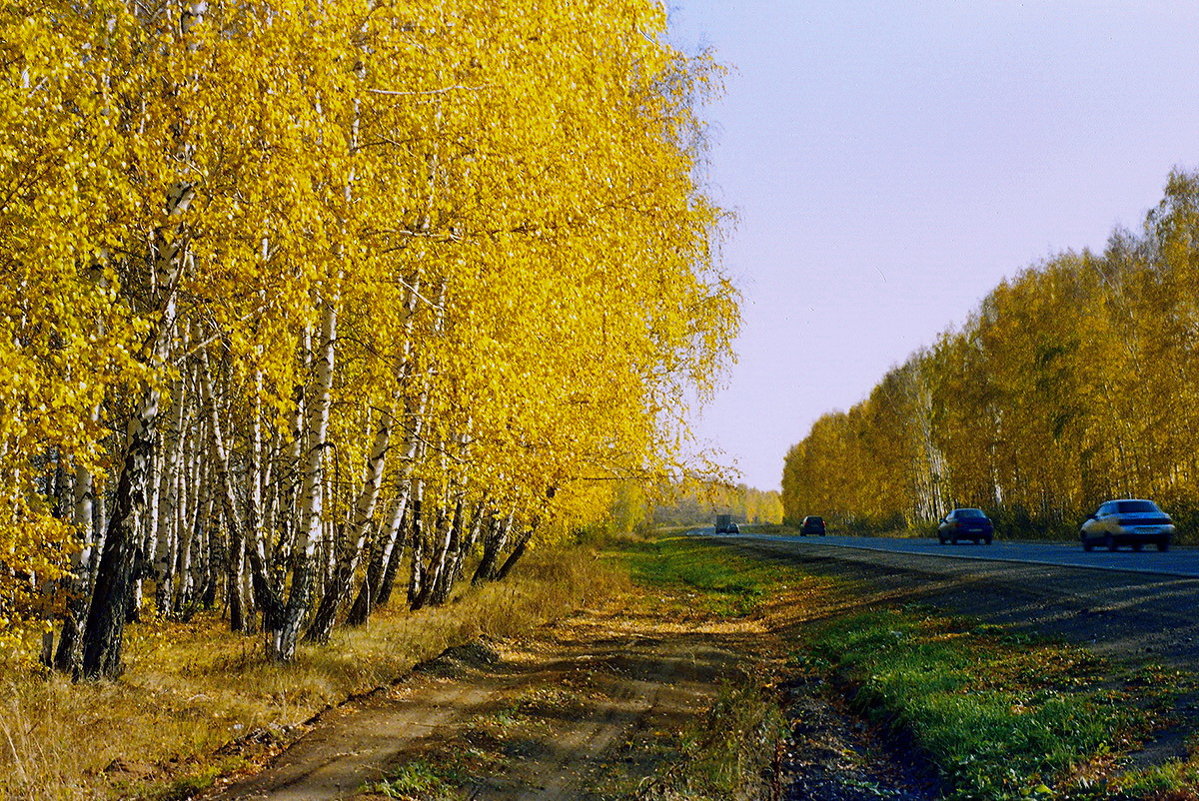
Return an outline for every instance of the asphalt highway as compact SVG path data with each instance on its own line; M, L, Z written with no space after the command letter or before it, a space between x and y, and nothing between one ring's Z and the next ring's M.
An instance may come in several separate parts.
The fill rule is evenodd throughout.
M1150 545L1139 553L1125 547L1112 553L1101 548L1085 553L1079 543L1010 541L995 540L990 546L970 543L940 545L935 538L895 538L879 537L766 535L748 534L720 535L721 540L752 540L793 544L796 550L825 546L919 556L1061 566L1190 578L1199 578L1199 549L1175 547L1168 552L1159 552ZM692 530L693 535L716 537L713 527Z

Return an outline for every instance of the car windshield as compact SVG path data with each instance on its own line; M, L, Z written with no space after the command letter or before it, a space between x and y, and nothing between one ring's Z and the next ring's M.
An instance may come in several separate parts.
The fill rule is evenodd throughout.
M823 523L822 518L815 516L813 516L808 519L810 523L814 525Z
M986 517L980 509L967 508L969 509L960 509L956 511L956 517L960 519L973 518L981 518Z
M1116 512L1121 514L1128 513L1148 513L1161 512L1153 502L1141 500L1131 500L1129 501L1120 501L1116 503Z

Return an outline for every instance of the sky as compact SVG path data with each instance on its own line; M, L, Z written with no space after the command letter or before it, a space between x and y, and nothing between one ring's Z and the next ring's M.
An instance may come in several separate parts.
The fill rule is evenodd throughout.
M710 138L707 191L738 220L726 233L722 265L742 292L743 329L736 346L739 357L718 397L695 418L699 441L722 451L751 487L779 489L785 453L825 411L848 408L864 398L886 371L964 320L998 282L1065 250L1102 250L1115 227L1137 228L1159 199L1171 168L1199 169L1199 3L1084 0L944 0L668 0L672 42L687 54L710 48L730 70L722 97L704 107Z

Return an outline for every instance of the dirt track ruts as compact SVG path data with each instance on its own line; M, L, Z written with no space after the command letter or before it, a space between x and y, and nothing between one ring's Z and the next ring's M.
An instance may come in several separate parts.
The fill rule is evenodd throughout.
M552 724L553 730L545 737L518 737L505 745L514 751L504 770L471 788L470 798L497 801L557 801L589 797L587 789L606 766L604 760L638 728L674 726L701 713L710 704L724 676L739 668L756 636L713 629L697 631L621 611L610 613L591 611L546 628L526 643L498 647L503 657L491 665L471 657L471 649L453 649L393 687L326 713L310 730L261 772L204 797L213 801L314 801L357 797L365 782L381 779L396 765L449 744L454 750L481 720L493 719L525 691L569 686L581 702L541 712L542 722Z

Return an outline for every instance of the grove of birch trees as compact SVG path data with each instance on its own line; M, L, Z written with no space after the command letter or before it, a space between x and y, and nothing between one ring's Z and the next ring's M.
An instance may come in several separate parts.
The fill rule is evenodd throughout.
M1199 512L1199 173L1176 172L1169 177L1162 202L1147 216L1142 232L1116 231L1102 254L1066 252L995 287L959 331L951 331L889 372L864 400L848 411L826 414L787 455L783 475L783 499L787 518L794 522L806 514L824 514L851 528L878 529L929 525L954 506L980 506L995 518L1002 536L1074 535L1080 522L1103 500L1118 497L1151 497L1180 522L1181 539L1192 538Z
M683 57L665 42L665 10L657 0L331 0L316 4L291 0L19 0L0 9L0 327L0 637L14 647L43 630L43 660L80 679L120 675L124 627L140 618L185 619L201 610L223 610L232 629L261 637L268 659L291 661L301 641L324 642L336 625L362 625L380 603L440 604L460 582L500 580L536 541L602 513L616 481L661 475L680 451L680 404L711 389L737 327L735 294L714 263L712 240L721 215L697 188L694 174L703 130L693 104L713 76L707 61Z

